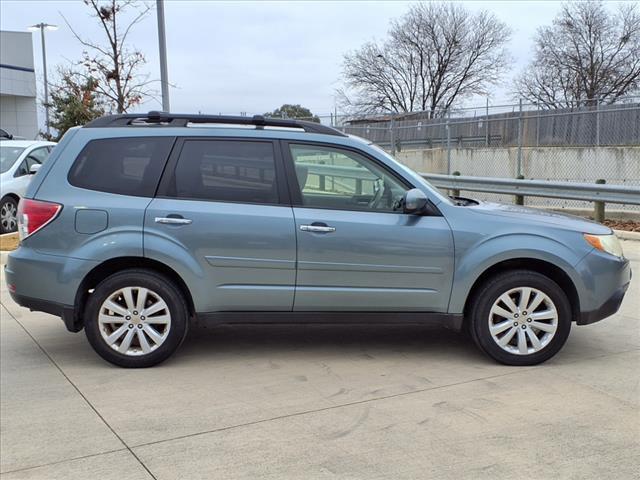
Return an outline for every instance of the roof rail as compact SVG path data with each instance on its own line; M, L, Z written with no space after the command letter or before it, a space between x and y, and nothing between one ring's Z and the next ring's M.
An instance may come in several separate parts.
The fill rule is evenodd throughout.
M239 116L188 114L178 114L156 111L151 111L146 114L122 114L102 116L84 125L84 128L122 127L145 124L178 127L183 127L190 123L211 124L252 125L259 129L265 127L278 127L302 129L306 132L339 136L347 136L342 132L331 127L314 122L300 120L271 118L260 115L255 115L251 117Z

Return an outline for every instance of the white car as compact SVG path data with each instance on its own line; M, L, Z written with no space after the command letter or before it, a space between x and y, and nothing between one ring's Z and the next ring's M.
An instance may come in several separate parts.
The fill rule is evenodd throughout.
M46 159L56 143L47 141L17 140L0 140L0 184L1 188L0 213L0 234L16 231L17 227L17 208L19 200L24 194L31 179L41 165Z

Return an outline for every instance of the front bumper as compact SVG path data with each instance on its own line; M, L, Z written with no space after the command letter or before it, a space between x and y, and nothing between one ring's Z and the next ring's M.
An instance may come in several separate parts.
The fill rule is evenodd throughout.
M594 323L606 318L616 313L620 307L630 283L628 283L615 291L614 294L597 309L592 311L582 312L579 315L577 321L577 325L586 325Z

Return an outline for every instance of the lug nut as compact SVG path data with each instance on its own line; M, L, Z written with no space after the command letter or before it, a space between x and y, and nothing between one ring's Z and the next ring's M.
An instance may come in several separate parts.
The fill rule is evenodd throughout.
M125 316L126 320L129 320L127 321L131 320L131 316L126 316L126 318Z
M533 320L531 318L527 318L527 322L531 322Z
M518 322L514 322L514 326L518 327L516 326L518 326Z
M520 315L516 313L515 315L514 313L514 318L518 318L519 316ZM135 315L135 312L134 313Z
M522 312L523 315L527 315L527 312L525 311Z
M143 328L143 325L142 324L138 324L138 328L141 329Z
M129 324L128 327L129 329L133 328L133 324Z
M145 316L141 316L140 318L143 322L145 320Z
M138 315L138 312L137 311L133 311L133 315Z
M526 325L522 325L522 329L526 329L527 328Z

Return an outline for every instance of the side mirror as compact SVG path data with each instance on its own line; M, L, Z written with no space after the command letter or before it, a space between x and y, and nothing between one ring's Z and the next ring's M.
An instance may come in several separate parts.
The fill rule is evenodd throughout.
M32 164L29 170L29 174L31 175L36 174L39 169L41 168L41 164Z
M423 211L428 203L428 199L424 192L419 189L414 188L406 192L404 196L404 213L419 213Z

